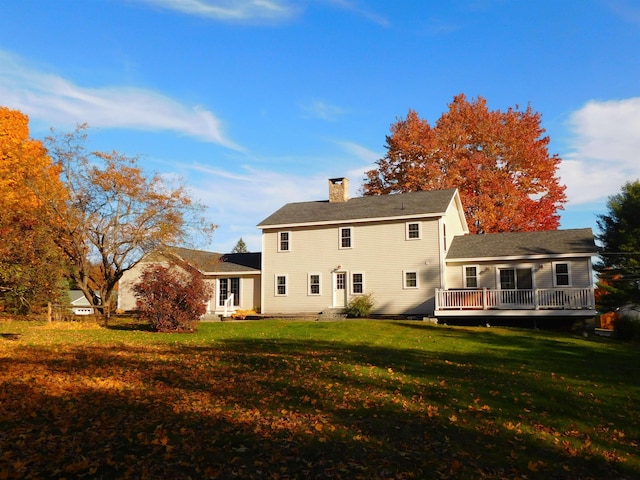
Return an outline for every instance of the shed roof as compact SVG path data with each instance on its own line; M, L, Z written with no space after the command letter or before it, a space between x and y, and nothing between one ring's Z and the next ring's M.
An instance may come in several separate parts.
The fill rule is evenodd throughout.
M553 256L589 256L597 253L591 228L556 230L525 232L512 232L458 236L453 239L446 257L447 260L467 260L471 259L480 260Z
M285 226L297 226L330 223L341 223L359 221L391 219L402 218L414 218L420 216L435 216L444 214L456 194L456 188L447 190L425 191L397 194L369 196L353 198L345 202L316 201L292 203L287 204L258 224L258 228L269 228Z

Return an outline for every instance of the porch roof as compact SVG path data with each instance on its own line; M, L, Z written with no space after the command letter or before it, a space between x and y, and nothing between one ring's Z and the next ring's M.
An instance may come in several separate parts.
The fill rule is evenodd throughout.
M512 232L458 236L453 239L446 257L446 261L465 260L484 260L511 258L531 258L569 256L589 256L597 254L593 234L590 228L555 230L528 232Z

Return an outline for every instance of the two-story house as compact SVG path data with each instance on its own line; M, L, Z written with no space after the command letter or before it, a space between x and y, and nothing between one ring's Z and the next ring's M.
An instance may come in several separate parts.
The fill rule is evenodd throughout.
M469 235L459 194L456 189L349 198L347 178L329 179L329 200L287 204L257 225L262 230L261 309L263 314L316 314L329 308L342 309L353 296L370 293L375 303L374 314L416 316L486 316L490 315L591 316L595 315L591 258L597 252L590 229L482 235Z

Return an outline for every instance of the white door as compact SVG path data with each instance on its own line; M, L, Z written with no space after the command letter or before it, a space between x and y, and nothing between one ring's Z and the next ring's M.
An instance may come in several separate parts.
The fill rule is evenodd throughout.
M336 307L341 308L346 306L346 272L335 272L333 275L333 306Z

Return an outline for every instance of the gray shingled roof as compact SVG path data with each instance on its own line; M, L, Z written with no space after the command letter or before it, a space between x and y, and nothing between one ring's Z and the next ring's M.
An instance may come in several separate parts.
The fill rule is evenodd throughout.
M177 247L169 247L168 251L176 255L183 260L194 266L202 272L217 273L227 273L254 271L259 272L261 268L261 253L235 253L223 254ZM146 260L149 261L155 259L156 255L152 255Z
M589 227L584 229L557 230L526 232L513 232L490 234L483 234L459 236L453 239L446 257L447 260L516 257L565 255L570 254L578 254L595 255L597 251L594 241L593 233Z
M379 218L409 217L419 215L432 215L445 213L455 193L455 188L446 190L414 192L399 194L360 197L350 199L346 202L313 201L287 204L258 224L258 228L304 224L340 222Z

